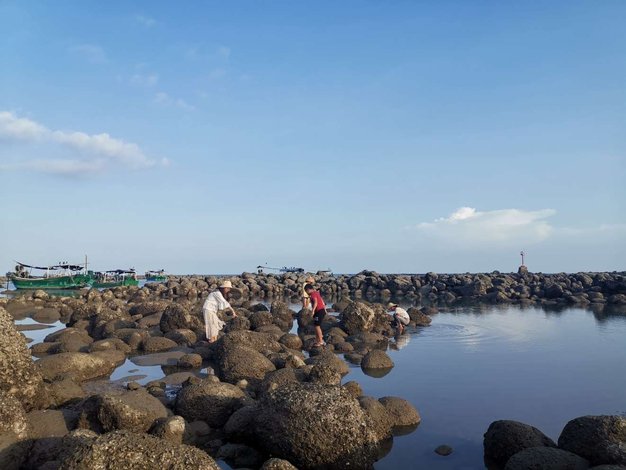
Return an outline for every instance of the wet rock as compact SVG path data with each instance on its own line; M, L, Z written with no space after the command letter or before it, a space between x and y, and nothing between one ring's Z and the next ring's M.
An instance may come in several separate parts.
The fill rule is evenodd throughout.
M129 359L134 363L139 366L169 365L177 365L179 359L187 353L183 351L178 350L174 351L171 351L159 353L155 353L141 356L134 356Z
M91 379L110 375L116 367L120 365L125 361L126 357L124 353L119 351L100 351L87 354L78 352L61 353L39 359L35 364L42 375L48 380L53 380L58 377L63 376L68 376L79 382Z
M575 454L557 448L545 447L534 447L525 449L513 455L505 465L504 470L525 470L529 469L538 470L585 470L589 468L588 461Z
M427 326L431 324L432 320L428 315L418 308L413 307L406 310L409 315L411 322L415 323L416 326Z
M0 307L0 391L8 392L17 398L27 411L38 407L44 401L43 392L43 381L40 371L35 367L23 336L15 329L12 318L4 308Z
M108 338L101 340L95 341L89 345L89 352L104 351L115 350L120 351L126 354L131 353L131 347L126 344L125 342L118 338Z
M447 456L453 453L453 448L447 445L440 445L433 451L439 455L443 456Z
M143 470L150 469L187 470L191 468L199 470L220 470L214 460L201 450L187 445L175 445L163 439L145 434L133 433L126 431L115 431L85 441L80 445L76 445L63 456L58 470L88 470L109 468L111 462L123 462L124 470Z
M376 312L368 305L362 302L352 302L342 311L342 327L350 335L365 331L367 332L372 330L374 326L376 317Z
M501 466L504 466L511 456L525 449L533 447L556 447L556 443L536 428L520 422L508 420L500 420L492 423L485 434L483 443L485 460Z
M236 386L225 383L216 383L204 380L199 383L184 386L177 396L175 406L176 413L183 417L189 421L201 420L206 422L213 427L222 427L226 422L230 416L234 412L243 405L242 400L245 396L244 392Z
M186 429L186 421L180 416L172 416L165 418L160 418L155 421L149 433L157 437L159 437L175 444L182 444Z
M255 439L253 426L255 417L258 411L257 406L253 404L254 405L248 405L238 409L230 416L224 427L224 431L227 436L235 440L248 441L253 442Z
M389 369L395 366L390 357L382 350L374 349L366 354L361 362L361 367L364 369Z
M385 408L391 420L393 427L411 427L416 426L421 422L421 418L416 408L404 399L396 397L383 397L378 400Z
M358 399L360 405L363 410L368 413L372 420L373 424L373 429L380 441L390 438L392 435L392 429L394 424L385 406L374 398L366 396L359 396Z
M626 417L605 415L607 416L584 416L569 421L559 437L558 442L560 448L574 453L588 460L592 465L609 464L626 465Z
M270 454L287 460L302 468L370 468L376 459L378 439L372 428L371 418L362 409L357 401L340 387L310 384L294 385L283 387L263 395L257 412L254 416L254 432L257 438L255 442Z

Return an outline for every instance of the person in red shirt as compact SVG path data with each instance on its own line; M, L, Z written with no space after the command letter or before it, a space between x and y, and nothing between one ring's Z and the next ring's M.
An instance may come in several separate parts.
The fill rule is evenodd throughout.
M314 347L319 347L327 345L323 340L321 325L323 320L327 313L325 304L320 294L311 284L307 284L304 289L310 298L310 304L313 311L313 323L315 328L317 341L314 345Z

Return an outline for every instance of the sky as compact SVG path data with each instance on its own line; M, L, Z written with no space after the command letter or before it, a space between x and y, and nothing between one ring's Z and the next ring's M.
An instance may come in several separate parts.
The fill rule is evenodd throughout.
M87 254L93 269L165 269L172 273L241 273L262 264L351 273L366 269L392 273L516 271L523 249L531 272L626 271L626 3L620 0L529 2L474 1L330 1L132 2L0 0L0 246L0 268L11 271L15 260L31 264L82 261Z

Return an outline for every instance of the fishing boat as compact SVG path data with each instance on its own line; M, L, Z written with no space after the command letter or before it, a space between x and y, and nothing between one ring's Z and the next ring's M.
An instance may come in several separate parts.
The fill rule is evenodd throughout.
M168 277L165 273L165 270L161 269L162 270L154 270L146 271L145 273L145 277L146 281L153 282L167 281Z
M17 262L14 272L7 273L7 277L12 282L16 289L42 289L46 290L59 289L75 289L89 287L93 279L92 273L86 270L86 265L70 264L66 262L62 262L55 265L45 267L28 265L23 263ZM32 275L33 270L38 271L42 271L42 275Z
M138 282L135 270L133 269L126 270L120 269L94 273L94 278L91 286L95 288L109 288L123 286L137 286Z
M302 268L296 267L290 267L284 266L279 268L275 267L270 267L265 264L266 265L261 265L257 266L257 272L260 274L264 272L264 270L268 270L277 271L281 273L303 273L306 271Z

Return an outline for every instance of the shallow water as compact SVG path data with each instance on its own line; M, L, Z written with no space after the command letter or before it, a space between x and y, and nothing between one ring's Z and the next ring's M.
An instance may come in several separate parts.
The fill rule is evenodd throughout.
M390 374L378 379L367 376L357 367L353 367L343 381L356 380L361 384L366 394L376 397L389 395L405 398L416 406L422 417L422 423L412 434L395 438L391 452L375 465L377 470L402 468L463 469L483 468L482 437L490 423L499 419L514 419L536 426L556 441L561 430L570 419L587 414L626 414L626 316L617 316L597 320L591 312L579 309L569 309L557 314L534 308L507 307L503 309L487 309L465 308L434 315L431 326L414 329L388 352L395 364ZM439 456L432 451L441 443L454 447L454 453L447 457Z

